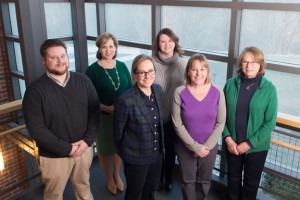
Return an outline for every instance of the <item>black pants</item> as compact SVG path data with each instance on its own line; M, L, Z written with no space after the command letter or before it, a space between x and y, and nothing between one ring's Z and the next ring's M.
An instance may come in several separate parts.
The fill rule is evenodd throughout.
M153 163L142 165L136 164L132 164L124 162L124 172L126 179L126 183L125 200L153 200L155 199L154 195L154 191L157 189L160 177L161 170L162 160L161 156L158 156L157 161Z
M237 155L230 153L226 146L226 150L228 169L227 183L228 185L228 199L233 200L256 200L257 193L261 177L268 151L264 151L251 153L247 154Z
M161 181L165 180L172 180L172 174L174 169L175 163L175 150L174 146L177 139L177 136L173 126L172 120L168 121L170 122L165 123L163 127L164 129L164 135L165 151L165 155L164 159L162 163L162 168Z

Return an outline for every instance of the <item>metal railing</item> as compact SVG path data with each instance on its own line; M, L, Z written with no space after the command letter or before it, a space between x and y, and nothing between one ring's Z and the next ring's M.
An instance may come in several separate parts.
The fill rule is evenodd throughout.
M18 100L0 105L0 113L1 121L0 125L2 132L0 132L1 147L0 150L3 156L0 160L0 163L2 160L5 168L1 170L0 189L0 199L11 199L12 197L30 189L31 188L36 185L41 185L41 182L39 180L40 172L39 172L35 161L38 154L38 149L34 140L31 139L27 133L26 126L22 117L18 117L18 113L22 108L22 100ZM24 151L22 152L19 151L20 147ZM11 177L8 179L4 178L6 177Z
M289 130L285 128L276 127L273 132L273 136L271 148L269 151L264 170L260 186L263 192L274 199L278 199L293 200L299 198L300 194L300 167L299 163L300 159L300 139L299 132Z
M268 155L260 185L260 192L274 199L297 199L300 195L300 119L298 122L298 118L288 117L282 114L279 114L277 121L278 126L274 129L272 139L272 144ZM5 137L11 140L17 145L35 157L38 156L38 150L34 141L19 133L27 127L24 123L23 125L16 125L4 131L0 132L0 138ZM215 166L214 173L221 179L226 176L226 165L224 151L220 148ZM16 101L0 105L0 115L11 112L15 112L22 109L22 100L18 100ZM36 173L25 180L25 182L34 179L38 174ZM17 187L21 184L25 184L23 180L18 183L16 183L10 188ZM0 196L4 191L0 191Z

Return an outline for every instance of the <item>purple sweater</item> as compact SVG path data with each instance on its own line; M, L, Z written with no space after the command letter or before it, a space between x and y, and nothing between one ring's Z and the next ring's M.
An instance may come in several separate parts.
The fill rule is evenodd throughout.
M198 101L190 92L186 87L180 94L181 102L181 108L182 110L181 115L183 123L189 133L194 140L201 144L205 142L212 133L216 122L218 104L220 97L220 95L216 88L210 87L209 91L206 97L202 101Z
M201 101L197 100L191 93L186 86L181 86L175 90L172 114L172 118L175 128L175 129L181 140L181 142L191 150L195 152L199 152L202 146L205 145L212 149L215 146L223 131L226 117L226 111L224 95L222 89L218 88L213 85L212 84L205 98Z

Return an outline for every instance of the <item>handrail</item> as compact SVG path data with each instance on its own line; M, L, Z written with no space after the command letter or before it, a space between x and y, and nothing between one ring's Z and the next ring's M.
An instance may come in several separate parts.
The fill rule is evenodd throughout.
M278 112L277 119L277 123L300 129L300 117L297 117L290 115L284 113ZM0 114L4 114L22 109L22 99L18 100L7 103L0 105ZM300 147L298 146L292 145L281 141L275 140L277 139L273 139L270 141L274 144L276 144L296 151L300 151ZM21 126L10 129L0 133L0 136L19 130L25 128L25 125L21 125Z
M295 128L300 129L300 117L293 116L291 115L280 112L278 112L277 117L277 123L289 126Z
M4 114L15 111L23 109L22 108L22 99L21 99L19 100L18 100L6 103L0 105L0 115L3 114Z
M272 143L286 148L296 151L300 152L300 147L298 146L292 145L275 139L272 139L271 142Z
M6 134L12 133L23 129L26 128L26 125L24 124L19 126L6 130L7 131L0 132L0 137Z

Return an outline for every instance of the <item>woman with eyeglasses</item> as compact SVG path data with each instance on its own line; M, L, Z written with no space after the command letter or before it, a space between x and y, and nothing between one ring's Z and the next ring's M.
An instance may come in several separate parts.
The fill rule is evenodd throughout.
M162 86L163 94L164 123L165 141L165 156L163 161L161 178L159 190L165 189L165 191L170 192L173 186L172 179L172 175L175 164L175 154L174 145L176 141L176 134L174 130L171 118L171 111L172 101L173 95L175 88L183 84L184 80L184 70L186 65L186 61L182 58L183 52L179 44L179 39L175 33L169 28L165 28L160 30L156 37L152 46L152 52L154 61L154 65L156 69L156 77L154 83L158 84Z
M114 121L114 137L118 152L124 163L124 171L126 179L126 183L125 200L155 200L154 192L157 188L159 182L161 169L163 146L163 120L162 97L162 90L160 85L153 84L156 73L152 58L145 55L139 55L133 60L131 72L132 81L135 85L116 100L115 104Z
M228 80L224 88L224 92L226 100L227 112L227 117L223 137L226 145L225 149L226 151L228 171L227 181L228 189L228 199L233 200L256 200L257 192L259 185L262 172L270 145L272 132L276 124L277 110L278 104L276 88L272 83L264 77L266 64L264 59L264 55L262 51L256 47L247 47L241 53L237 61L237 76Z
M185 78L185 84L175 89L172 111L172 118L176 132L179 137L179 141L176 145L176 149L181 177L181 187L184 200L206 200L210 187L212 173L217 153L218 147L217 143L220 138L224 128L226 117L225 97L222 89L211 83L211 75L208 61L203 54L194 54L188 61L184 76Z

